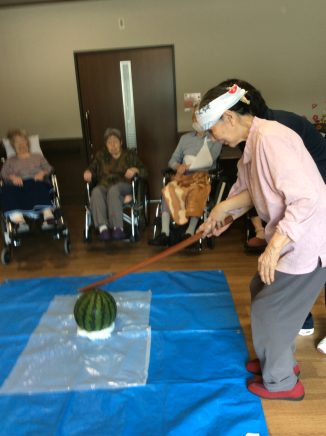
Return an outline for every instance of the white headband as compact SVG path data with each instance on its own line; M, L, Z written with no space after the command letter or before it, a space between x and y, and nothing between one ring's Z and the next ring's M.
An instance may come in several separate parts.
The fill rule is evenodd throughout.
M196 111L196 117L198 122L203 129L203 130L207 130L211 128L221 117L226 110L232 108L236 103L242 99L247 105L249 102L244 96L247 91L234 84L228 91L210 102L199 110Z

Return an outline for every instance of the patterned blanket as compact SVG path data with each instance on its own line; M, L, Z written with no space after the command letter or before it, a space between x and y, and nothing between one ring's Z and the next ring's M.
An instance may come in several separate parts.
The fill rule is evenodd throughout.
M174 176L173 179L162 190L163 196L169 208L171 214L176 224L181 225L188 223L188 217L200 217L203 213L211 188L209 176L206 172L196 172L190 175Z

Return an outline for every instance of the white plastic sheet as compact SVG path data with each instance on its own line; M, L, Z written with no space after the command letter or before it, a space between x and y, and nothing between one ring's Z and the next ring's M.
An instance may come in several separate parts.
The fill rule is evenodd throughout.
M73 309L77 296L55 296L48 309L42 317L39 324L31 336L25 349L17 361L13 369L1 387L0 394L17 393L33 393L78 390L101 389L112 389L146 384L148 373L151 339L151 331L149 322L151 291L113 292L112 294L117 302L117 318L115 324L115 329L110 338L103 340L93 341L76 335L77 327L73 315Z

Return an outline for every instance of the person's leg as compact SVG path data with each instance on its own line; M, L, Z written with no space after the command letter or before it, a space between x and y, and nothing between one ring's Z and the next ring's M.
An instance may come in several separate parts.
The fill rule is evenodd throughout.
M250 218L253 225L255 232L257 238L265 240L265 232L263 224L261 220L258 216L254 216Z
M317 348L318 351L324 354L326 354L326 336L318 343ZM324 292L325 298L325 305L326 303L326 282L324 285L324 289L325 293Z
M53 212L51 208L46 208L42 211L43 217L44 221L54 219L54 217Z
M124 197L132 193L132 188L130 184L126 182L119 182L110 187L107 192L107 198L109 221L109 226L112 230L112 239L124 239L125 235L123 229L123 207Z
M267 244L266 240L265 239L265 232L263 224L261 220L258 216L255 216L250 218L251 222L253 225L255 232L255 236L251 238L246 242L245 247L248 249L260 252L264 250Z
M301 336L308 336L313 334L314 332L314 322L313 317L311 312L310 311L304 322L298 334Z
M166 235L168 237L170 233L170 214L168 211L164 211L162 212L161 221L161 233Z
M252 333L254 347L261 366L264 385L267 390L273 392L292 390L298 380L293 371L295 364L293 353L293 346L295 338L309 310L318 296L326 275L326 268L318 267L312 273L300 275L293 275L276 272L276 280L269 286L264 285L257 274L251 282L252 303L251 310Z
M326 336L318 343L317 348L318 351L324 354L326 354Z
M199 217L191 217L189 221L189 224L185 232L186 235L193 235L195 232L199 219Z
M98 185L94 187L91 193L90 204L93 219L94 223L94 226L100 230L100 233L108 230L107 206L106 205L106 194L107 190L103 185Z
M150 240L149 239L149 244L155 246L168 246L170 243L170 222L171 218L169 210L166 202L164 198L165 197L162 197L161 210L161 232L154 238Z
M12 212L8 213L9 218L12 223L16 224L20 224L25 223L25 220L23 214L20 212Z
M267 244L265 238L265 232L263 223L259 217L258 218L257 212L255 208L253 208L248 211L248 216L250 220L255 232L255 236L252 237L246 241L245 248L251 251L260 252L264 250Z

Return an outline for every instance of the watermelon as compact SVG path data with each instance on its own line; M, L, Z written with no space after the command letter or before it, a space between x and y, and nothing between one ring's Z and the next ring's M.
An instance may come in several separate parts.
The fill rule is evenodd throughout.
M108 328L115 320L117 312L117 305L112 295L98 288L96 288L80 295L76 301L74 308L74 316L77 324L80 328L89 332L102 330Z

